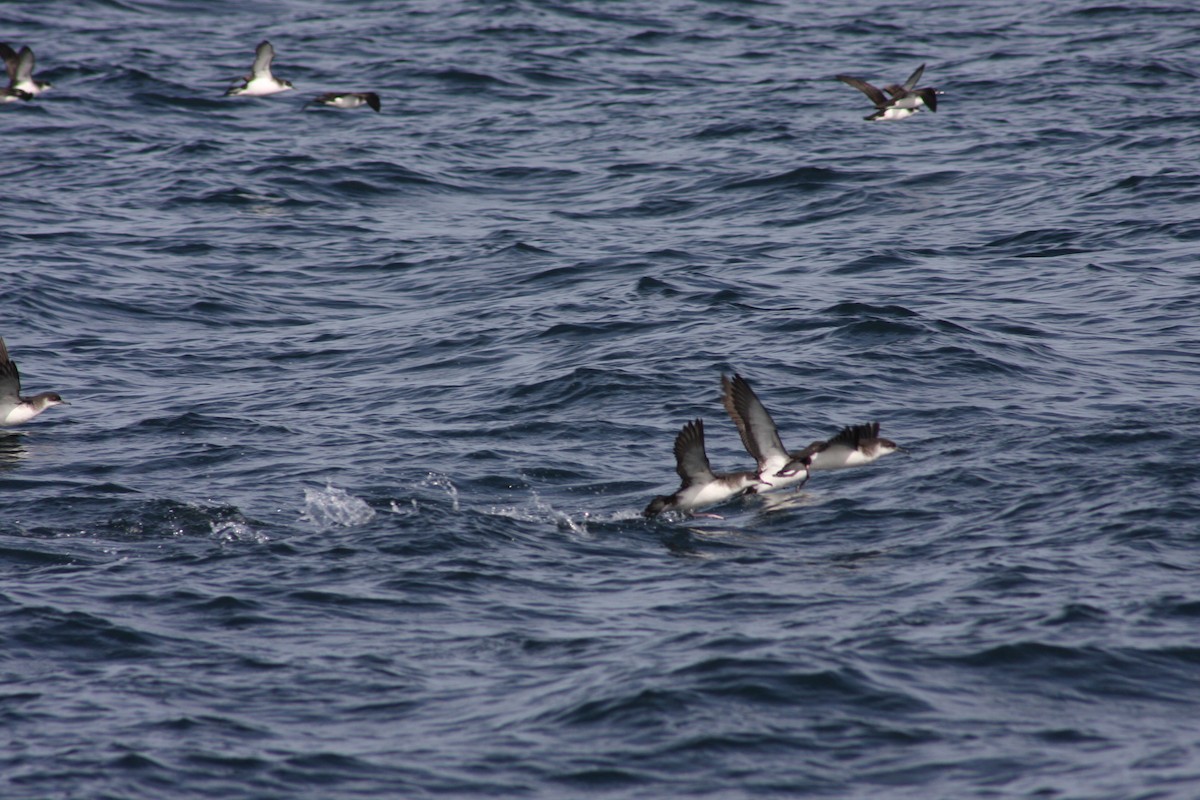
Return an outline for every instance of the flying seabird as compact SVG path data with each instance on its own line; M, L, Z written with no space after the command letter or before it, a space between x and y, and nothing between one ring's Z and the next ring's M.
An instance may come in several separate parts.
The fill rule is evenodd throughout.
M275 78L271 72L271 63L275 55L273 47L269 41L264 40L257 46L255 59L252 65L250 74L244 76L242 84L237 86L231 86L225 94L229 96L265 96L293 89L293 84L289 81Z
M871 422L844 427L838 434L828 440L812 442L798 457L792 459L779 471L779 475L786 475L804 468L806 473L811 470L831 470L866 465L885 455L902 449L891 440L879 437L880 422Z
M682 481L680 488L672 495L655 497L643 512L643 517L652 517L667 511L689 513L725 502L751 490L761 482L753 471L718 474L712 471L705 449L703 423L700 418L685 424L675 439L674 452L677 464L677 471Z
M747 381L736 373L731 380L723 375L721 379L723 404L737 427L745 448L756 461L758 468L758 479L772 489L780 489L807 481L807 471L801 478L797 467L787 475L778 474L792 461L802 461L810 456L807 451L788 452L780 439L776 424Z
M926 66L922 63L902 85L891 84L885 87L883 91L860 79L846 75L836 75L837 79L863 92L876 106L876 112L864 118L871 121L903 119L914 114L923 107L927 107L935 113L937 109L936 89L930 88L915 88ZM885 90L891 97L884 95Z
M801 486L808 480L811 470L829 470L866 464L900 448L892 441L878 437L879 422L846 427L831 439L813 442L801 451L788 452L783 445L772 417L745 379L736 373L732 379L722 375L722 398L724 406L737 427L744 446L758 464L758 479L772 489L781 489L797 484Z
M28 397L20 397L20 378L16 364L10 360L4 341L0 337L0 425L7 426L17 425L29 421L51 406L67 404L58 393L46 392Z
M33 71L35 67L35 59L33 51L27 46L22 46L19 52L14 53L6 44L0 44L0 55L5 63L5 67L10 79L10 88L28 94L31 98L51 88L52 84L47 81L40 81L33 78Z
M6 103L21 100L27 101L40 92L50 88L50 83L32 80L33 61L33 52L24 46L19 54L15 52L6 43L0 43L0 57L4 62L9 81L7 87L0 91L0 102Z
M321 95L308 102L310 103L346 109L358 107L365 104L371 107L374 111L379 112L381 108L379 96L373 92L352 92L342 93L330 92Z

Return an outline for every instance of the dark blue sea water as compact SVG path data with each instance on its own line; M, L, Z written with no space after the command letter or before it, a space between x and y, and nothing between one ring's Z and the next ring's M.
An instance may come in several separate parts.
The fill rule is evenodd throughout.
M1200 798L1200 263L1200 9L1192 3L562 2L134 2L5 4L0 40L33 47L49 93L0 108L3 225L0 229L0 330L30 392L58 390L71 402L0 438L0 798ZM721 520L641 519L646 502L678 485L670 446L683 422L702 416L716 469L751 466L719 401L719 376L737 371L751 379L793 448L868 419L909 450L859 470L818 474L796 495L728 504ZM865 123L871 104L834 75L900 82L921 62L940 109L899 123ZM296 91L260 99L221 97L267 37ZM320 91L379 91L384 111L301 108Z

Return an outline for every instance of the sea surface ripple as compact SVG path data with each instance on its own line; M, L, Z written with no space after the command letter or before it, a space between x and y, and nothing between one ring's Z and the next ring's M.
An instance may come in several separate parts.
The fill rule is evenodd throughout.
M1200 8L1188 3L795 3L748 0L282 2L53 1L0 8L1 40L34 48L48 93L0 108L6 164L0 246L0 329L29 393L55 389L72 402L0 437L0 798L708 797L1193 799L1200 795L1200 170L1200 114L1189 102L1200 73ZM750 462L719 402L719 377L736 371L751 379L793 448L870 419L907 449L865 469L817 474L800 493L733 502L715 519L641 519L647 500L676 486L671 440L687 419L704 418L714 468L746 469ZM897 123L865 123L871 104L834 75L898 82L923 62L940 110ZM265 98L222 97L265 38L296 91ZM383 112L303 107L317 93L377 90Z

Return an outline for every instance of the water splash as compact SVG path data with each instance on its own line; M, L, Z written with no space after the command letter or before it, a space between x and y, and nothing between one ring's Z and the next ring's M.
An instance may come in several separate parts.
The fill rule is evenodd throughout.
M410 516L419 512L419 506L416 498L410 498L408 506L402 506L394 500L390 502L390 512L402 516Z
M577 514L578 522L570 514L558 510L540 498L536 491L530 491L531 501L527 506L491 507L488 513L521 521L536 522L550 522L556 525L559 530L566 530L583 537L591 537L587 524L592 517L591 513L586 511Z
M449 477L444 474L430 472L427 477L417 484L417 488L431 488L443 490L451 500L452 504L452 509L455 513L460 511L459 494L457 488L450 479Z
M375 515L375 511L362 499L352 496L344 490L328 484L322 489L305 488L305 507L300 518L321 528L351 527L363 524L371 520Z
M212 521L211 526L213 536L223 541L251 541L259 543L264 543L270 540L266 534L254 530L246 523L234 520Z

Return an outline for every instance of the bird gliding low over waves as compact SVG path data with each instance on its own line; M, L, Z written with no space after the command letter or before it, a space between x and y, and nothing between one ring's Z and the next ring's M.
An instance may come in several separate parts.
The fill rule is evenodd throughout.
M837 79L861 91L872 101L876 108L874 113L864 118L869 121L880 121L904 119L918 112L924 106L934 113L937 109L937 91L932 88L916 88L925 68L923 63L910 76L903 85L891 84L885 87L883 91L861 79L846 75L836 75ZM886 96L884 92L889 93L891 97Z
M789 453L783 445L772 417L745 379L736 373L732 379L722 376L722 398L724 406L737 427L745 447L758 464L758 479L770 489L780 489L795 485L802 486L808 479L812 470L829 470L868 464L882 456L900 449L894 442L878 437L879 422L847 426L832 438L813 442L802 450Z
M243 78L241 85L232 86L226 91L226 96L265 96L293 89L293 84L289 81L275 78L271 71L271 64L275 55L273 47L268 40L264 40L257 46L255 59L252 65L250 73Z
M16 365L9 357L4 341L0 337L0 425L7 426L17 425L29 421L51 406L67 404L58 393L46 392L23 398L20 394L20 376Z
M655 497L643 512L643 516L652 517L667 511L689 513L725 502L754 489L760 482L753 471L718 474L713 472L705 451L703 421L698 419L685 424L675 439L674 452L677 464L677 471L682 481L680 488L672 495Z

